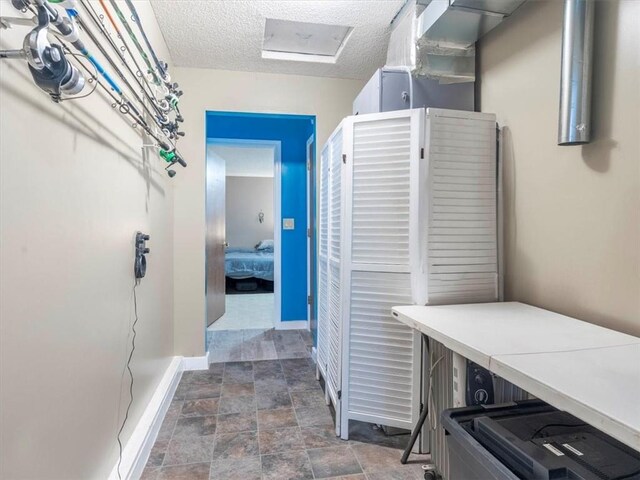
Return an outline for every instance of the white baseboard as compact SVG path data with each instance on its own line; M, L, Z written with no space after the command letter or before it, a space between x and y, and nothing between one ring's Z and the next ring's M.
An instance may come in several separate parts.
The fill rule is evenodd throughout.
M203 370L207 370L209 367L210 352L207 352L204 356L194 357L183 357L182 362L182 367L183 371Z
M300 320L296 321L285 321L275 322L275 330L290 330L294 329L299 330L308 330L308 321L304 320Z
M124 445L120 470L121 478L127 480L140 478L143 471L165 415L173 398L176 389L182 375L182 370L183 357L173 357L154 393L126 444ZM118 466L117 461L109 476L109 480L118 480Z

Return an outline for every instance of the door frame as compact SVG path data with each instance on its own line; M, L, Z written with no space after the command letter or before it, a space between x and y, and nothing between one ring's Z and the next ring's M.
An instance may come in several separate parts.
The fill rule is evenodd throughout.
M312 300L307 302L307 330L311 332L312 322L315 319L316 305L317 301L316 296L315 280L316 274L315 235L315 201L315 191L314 193L315 185L315 134L311 134L306 143L307 160L306 158L306 170L307 192L306 196L307 214L307 298Z
M205 265L205 328L209 327L225 315L226 310L224 264L224 257L222 260L222 292L216 292L214 288L219 288L219 270L214 263L216 255L211 250L221 248L224 256L224 248L223 243L226 236L226 226L224 222L219 226L215 221L214 210L218 207L217 202L212 203L216 195L211 195L219 189L222 189L222 211L226 210L226 167L224 159L220 158L220 163L214 166L210 157L211 144L207 143L205 151ZM222 177L217 185L212 185L212 180L214 168L222 169ZM218 317L211 320L214 315ZM220 245L216 245L219 240Z
M282 329L284 325L292 322L282 322L281 307L282 296L281 277L282 248L281 243L282 205L281 207L282 184L281 173L282 169L281 154L281 141L277 140L257 140L241 139L219 138L207 138L207 145L222 145L235 146L240 148L245 147L264 147L273 148L274 160L273 195L274 227L273 237L274 241L274 325L276 329Z

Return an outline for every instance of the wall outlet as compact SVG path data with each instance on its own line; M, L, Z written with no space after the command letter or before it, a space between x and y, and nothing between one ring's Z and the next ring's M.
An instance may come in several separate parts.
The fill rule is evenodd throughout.
M294 230L295 228L295 219L293 218L283 218L283 230Z

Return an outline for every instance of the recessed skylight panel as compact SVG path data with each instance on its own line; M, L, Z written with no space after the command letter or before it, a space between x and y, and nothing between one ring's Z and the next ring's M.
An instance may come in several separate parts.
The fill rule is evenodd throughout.
M271 19L266 19L263 47L263 53L278 53L327 57L336 57L339 53L351 30L349 26L319 24Z

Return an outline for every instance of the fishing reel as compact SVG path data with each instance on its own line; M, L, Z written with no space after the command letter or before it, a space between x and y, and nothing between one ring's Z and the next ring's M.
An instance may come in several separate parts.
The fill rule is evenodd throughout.
M80 92L85 87L85 79L81 72L71 63L66 58L62 46L58 44L51 44L47 37L50 20L49 15L45 7L37 6L38 24L24 39L23 48L31 74L37 86L49 94L54 102L61 102L61 94L74 95Z
M178 122L183 122L184 120L180 117L176 118L176 120L172 122L167 119L169 118L162 116L157 116L156 119L162 130L165 135L172 140L176 140L180 137L186 136L184 132L178 130L179 128Z
M176 175L176 172L170 168L177 163L186 169L187 164L181 156L177 152L175 149L168 149L160 148L159 153L160 157L164 160L169 164L165 169L169 177L172 178Z

